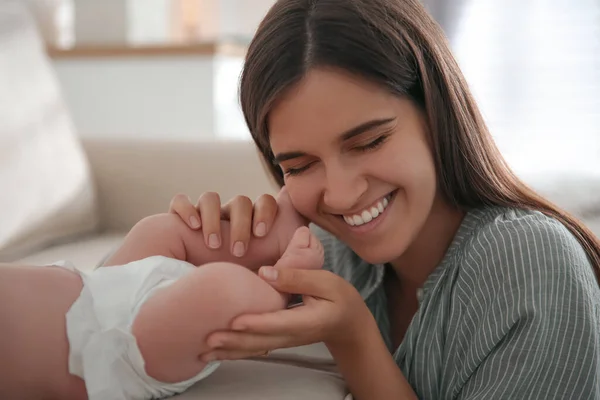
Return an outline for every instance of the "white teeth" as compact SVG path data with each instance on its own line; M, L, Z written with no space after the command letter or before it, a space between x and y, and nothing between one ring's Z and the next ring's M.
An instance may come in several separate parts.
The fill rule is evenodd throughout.
M363 211L359 214L350 216L345 216L343 217L346 222L347 223L352 226L359 226L369 222L376 218L383 213L384 209L388 206L389 202L386 196L374 206L369 209Z
M363 220L365 223L370 222L373 218L373 217L370 212L366 210L362 212L361 216Z
M371 208L370 212L373 218L375 218L379 216L380 212L378 209L379 208L374 207L372 208Z

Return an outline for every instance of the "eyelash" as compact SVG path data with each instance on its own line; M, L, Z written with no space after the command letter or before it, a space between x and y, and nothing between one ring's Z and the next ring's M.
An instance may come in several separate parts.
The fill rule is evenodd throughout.
M284 174L288 176L295 176L300 174L308 169L312 163L309 163L308 165L298 168L291 168L286 171L285 172Z
M382 135L370 142L365 145L357 147L356 150L363 152L371 150L373 150L379 147L386 141L389 136L389 134L384 134L386 135Z
M356 147L354 150L361 152L365 152L377 149L379 147L389 138L389 134L385 134L378 137L365 145ZM291 176L295 176L300 174L308 169L313 163L311 163L299 168L291 168L285 171L284 175Z

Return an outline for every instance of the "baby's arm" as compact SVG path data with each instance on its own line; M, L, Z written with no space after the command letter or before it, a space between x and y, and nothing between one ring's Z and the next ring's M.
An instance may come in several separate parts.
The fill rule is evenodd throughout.
M133 227L118 250L105 262L105 266L121 265L152 256L160 255L186 261L194 265L201 265L211 262L231 262L243 265L252 270L256 270L264 265L273 265L281 255L280 229L273 229L265 238L252 238L249 243L248 250L243 257L236 257L231 254L229 241L230 225L228 221L221 221L221 229L223 240L222 246L218 249L212 249L205 245L203 234L201 230L191 230L176 214L157 214L143 219Z

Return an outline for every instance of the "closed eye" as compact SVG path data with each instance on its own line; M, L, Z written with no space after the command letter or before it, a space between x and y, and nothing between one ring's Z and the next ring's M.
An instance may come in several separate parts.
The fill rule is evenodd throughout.
M284 174L289 176L293 176L298 175L307 170L313 163L310 163L306 165L301 167L295 168L289 168L285 170Z
M373 150L379 147L387 140L390 135L391 134L385 134L380 136L372 141L364 145L355 147L355 150L363 152L366 151Z
M376 149L382 145L389 138L390 134L389 134L384 134L371 141L366 144L359 146L354 147L353 151L354 150L361 152L365 152ZM312 162L300 167L292 168L288 168L284 171L284 175L289 176L296 176L301 174L310 168L314 162Z

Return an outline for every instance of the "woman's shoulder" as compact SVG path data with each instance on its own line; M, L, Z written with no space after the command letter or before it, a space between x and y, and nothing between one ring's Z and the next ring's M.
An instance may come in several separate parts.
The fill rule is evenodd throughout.
M538 256L560 258L568 255L585 262L588 260L581 244L562 222L555 218L538 211L510 208L491 207L473 211L474 219L478 220L472 232L470 243L464 247L472 253L480 251L492 252L491 256L511 256L503 253L509 252L516 256L528 254L534 256Z
M590 377L597 373L600 354L600 291L591 266L582 247L572 233L558 220L539 212L510 209L490 208L470 212L465 219L468 234L462 244L458 263L447 281L452 285L452 304L456 320L452 323L457 333L451 342L456 344L456 359L463 360L457 367L467 379L460 389L463 393L498 393L502 391L513 392L517 397L542 398L545 389L556 390L560 386L582 398L598 391L594 379L581 379L568 372L577 370L590 371ZM550 380L539 380L539 376L552 376ZM499 375L493 371L508 371Z
M469 238L464 245L461 253L461 272L474 278L478 278L488 283L518 280L519 286L527 282L532 283L559 279L577 281L581 284L597 284L591 263L586 254L582 245L573 234L557 219L538 211L509 208L486 208L473 211L468 217L475 222Z

